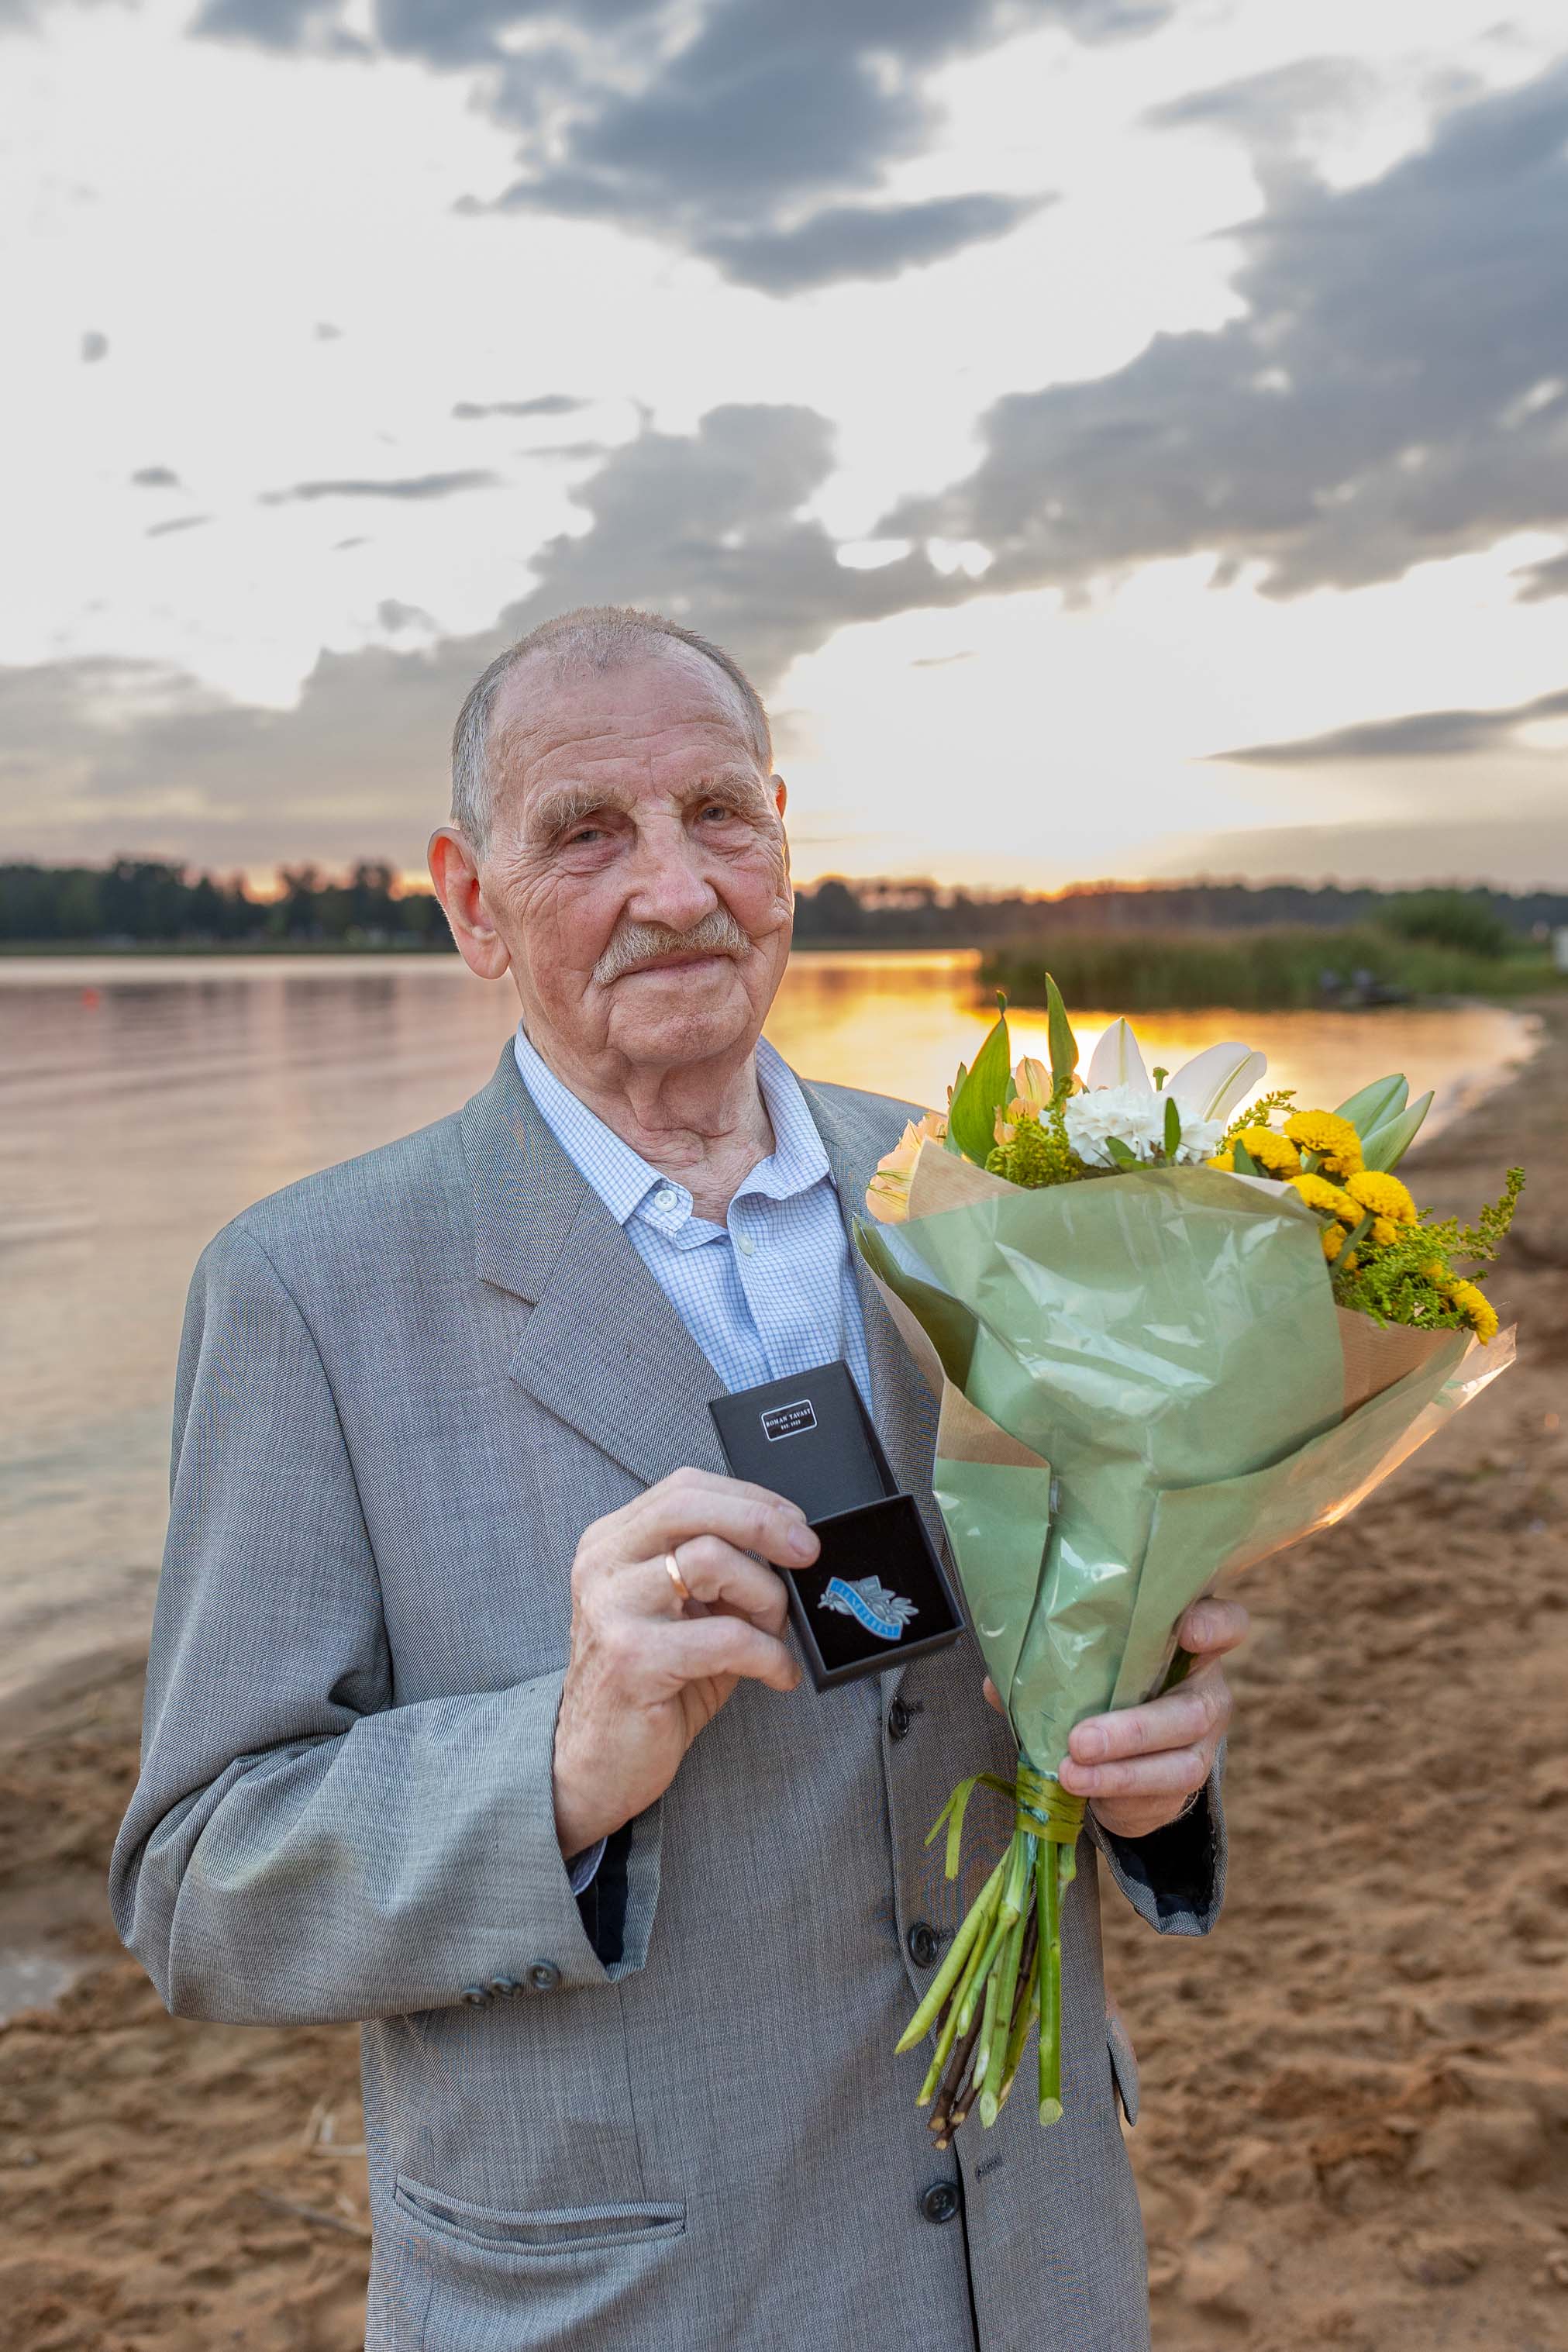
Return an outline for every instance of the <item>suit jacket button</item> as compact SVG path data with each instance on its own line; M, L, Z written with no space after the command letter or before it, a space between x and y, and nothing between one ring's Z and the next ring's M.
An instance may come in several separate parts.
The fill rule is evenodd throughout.
M560 1970L552 1961L542 1959L533 1963L527 1971L528 1983L532 1990L545 1991L556 1989L560 1983Z
M956 2184L948 2179L931 2183L920 2197L920 2209L924 2218L934 2224L944 2224L954 2219L959 2210L959 2193Z
M910 1927L907 1937L907 1947L911 1958L918 1969L925 1969L934 1965L940 1950L942 1939L937 1930L925 1921L918 1921Z
M522 1989L517 1980L506 1977L498 1977L490 1980L488 1989L491 1994L497 1997L506 1997L516 1996Z
M462 1996L464 2001L469 2005L477 2007L486 2005L492 1997L489 1991L483 1985L472 1984L464 1989Z
M912 1718L910 1707L900 1698L894 1698L889 1707L886 1719L886 1726L889 1738L894 1741L902 1740L906 1735L910 1727Z

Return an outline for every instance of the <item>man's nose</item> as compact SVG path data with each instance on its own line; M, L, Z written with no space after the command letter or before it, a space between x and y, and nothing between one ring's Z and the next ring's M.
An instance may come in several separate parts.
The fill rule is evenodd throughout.
M719 904L718 895L708 878L699 849L682 824L663 825L643 835L639 841L632 889L622 911L635 921L660 924L674 931L691 929Z

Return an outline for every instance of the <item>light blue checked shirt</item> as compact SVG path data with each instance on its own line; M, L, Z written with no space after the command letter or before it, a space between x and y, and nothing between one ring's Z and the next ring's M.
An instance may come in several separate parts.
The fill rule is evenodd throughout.
M743 1180L722 1225L695 1214L690 1190L653 1168L581 1103L549 1068L519 1024L515 1039L516 1062L527 1088L557 1140L618 1222L718 1376L731 1392L842 1357L869 1409L872 1387L863 1318L840 1205L826 1154L799 1084L775 1048L759 1039L756 1051L758 1084L774 1133L775 1150ZM592 1882L605 1850L601 1840L569 1864L572 1892L581 1895Z
M862 1314L841 1209L826 1153L800 1087L782 1057L763 1039L755 1049L759 1087L774 1133L775 1150L744 1179L721 1225L694 1213L691 1192L651 1165L577 1099L545 1064L519 1024L514 1051L524 1083L558 1141L618 1222L724 1384L731 1392L842 1357L870 1408L869 1361Z

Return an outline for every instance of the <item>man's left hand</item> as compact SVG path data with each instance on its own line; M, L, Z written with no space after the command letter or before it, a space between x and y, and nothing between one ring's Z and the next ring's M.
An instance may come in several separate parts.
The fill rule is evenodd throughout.
M1173 1822L1210 1776L1217 1749L1229 1725L1234 1702L1220 1661L1244 1639L1249 1628L1249 1612L1237 1602L1207 1599L1191 1607L1177 1628L1178 1643L1196 1662L1179 1686L1140 1706L1093 1716L1073 1728L1059 1778L1067 1791L1087 1798L1102 1827L1114 1837L1145 1837ZM985 1695L999 1705L988 1677Z

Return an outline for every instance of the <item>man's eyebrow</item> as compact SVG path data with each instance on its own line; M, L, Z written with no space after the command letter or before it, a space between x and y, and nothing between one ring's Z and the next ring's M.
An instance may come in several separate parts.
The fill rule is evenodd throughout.
M612 788L565 784L545 792L528 814L530 830L542 834L561 831L607 808L620 808L622 804Z

